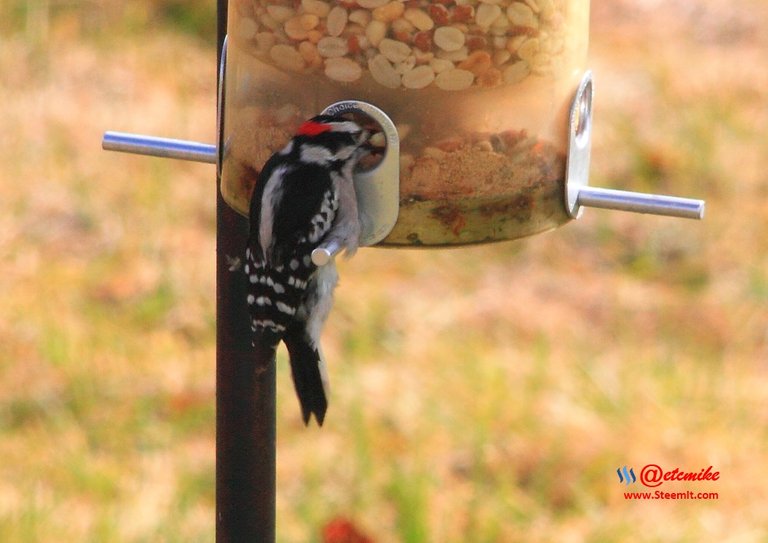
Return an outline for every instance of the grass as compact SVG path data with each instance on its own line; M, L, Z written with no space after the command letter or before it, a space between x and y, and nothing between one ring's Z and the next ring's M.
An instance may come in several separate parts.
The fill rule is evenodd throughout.
M589 210L579 222L520 242L445 251L365 250L341 267L342 285L324 338L334 391L325 428L303 428L282 352L279 361L278 535L280 543L319 542L321 525L337 515L351 518L378 543L560 541L764 541L766 536L767 368L768 239L766 235L768 79L763 68L768 10L759 0L706 1L695 11L673 2L662 11L618 2L593 6L591 63L597 82L592 184L707 198L707 218L701 223ZM12 2L10 17L0 17L0 300L0 540L18 542L74 540L104 542L211 541L214 531L214 191L211 167L104 153L99 145L102 130L115 129L209 141L214 140L215 52L194 23L158 23L145 3L94 11L87 3L41 3L34 17L24 3ZM711 465L722 473L716 484L669 484L669 490L715 490L719 501L625 501L615 469L651 463L693 471Z

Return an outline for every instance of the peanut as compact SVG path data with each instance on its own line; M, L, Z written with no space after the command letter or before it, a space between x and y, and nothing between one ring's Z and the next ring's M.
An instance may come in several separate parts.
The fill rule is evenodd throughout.
M382 6L388 3L389 0L358 0L357 3L360 7L368 9L374 9Z
M307 39L307 32L309 29L304 28L300 17L296 16L284 22L283 29L286 35L292 40L299 41Z
M458 64L458 68L472 72L475 76L479 76L488 70L492 64L491 56L485 51L473 51L465 60Z
M472 85L475 76L472 72L465 70L454 68L440 73L436 76L435 81L436 85L442 90L455 91L467 89Z
M451 61L443 59L437 58L433 58L430 62L430 66L434 72L438 74L447 70L453 69L455 65Z
M476 14L476 22L481 27L487 29L502 15L502 11L499 5L483 3L478 6Z
M529 6L521 2L514 2L508 6L506 13L507 17L513 26L527 27L532 28L538 28L538 24L537 19Z
M277 5L269 4L266 9L267 13L276 21L280 23L283 23L295 15L295 11L289 7Z
M333 37L337 37L341 35L346 25L347 25L348 17L347 11L343 7L337 6L330 11L326 21L326 27L329 35Z
M379 44L379 51L391 62L395 63L404 61L411 53L411 48L407 45L401 42L387 38L383 38Z
M342 82L353 82L361 78L362 73L362 69L358 63L348 58L328 58L325 62L325 75L331 79Z
M387 31L387 25L381 21L373 20L369 24L366 28L365 33L369 41L374 47L378 47L380 43L385 36Z
M503 70L502 75L505 83L510 84L518 83L524 79L529 75L530 71L528 64L524 61L519 61L509 66Z
M403 14L404 18L414 25L418 30L423 31L431 30L434 26L434 22L425 11L415 8L407 8Z
M321 18L326 18L331 8L329 4L321 0L301 0L301 5L305 13L313 14Z
M463 47L465 40L465 36L458 28L452 27L440 27L435 30L433 38L434 43L441 49L448 52L456 51Z
M415 68L403 74L402 79L402 84L405 88L414 89L420 89L426 87L434 81L435 77L435 72L430 66L422 65Z
M349 21L357 24L365 28L371 20L371 13L367 10L362 9L358 9L351 12L348 17Z
M304 60L299 52L290 45L279 44L273 46L270 50L270 56L277 66L292 71L298 72L303 70L305 66Z
M320 55L325 58L333 58L342 57L348 53L348 47L347 40L340 37L323 37L317 44L317 50Z
M405 8L404 4L399 1L393 1L374 9L372 15L373 19L384 22L391 22L399 18L403 15Z
M240 21L237 28L237 34L240 39L245 40L249 40L254 38L258 30L258 24L252 19L247 17L243 17Z
M383 54L379 54L368 61L368 67L372 77L383 86L391 88L396 88L400 86L401 82L401 77Z

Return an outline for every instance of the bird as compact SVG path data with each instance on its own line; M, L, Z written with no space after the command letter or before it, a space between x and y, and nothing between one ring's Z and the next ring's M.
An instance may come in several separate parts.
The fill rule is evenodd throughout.
M334 259L319 267L313 260L312 252L319 247L335 247L351 256L358 249L361 227L353 176L359 161L371 151L368 143L371 133L356 122L341 115L317 115L302 123L285 146L269 158L259 173L250 201L248 237L244 269L247 280L247 297L253 345L275 349L282 340L287 348L292 377L304 423L308 425L313 414L319 426L323 425L328 405L328 378L320 344L321 331L333 304L333 292L339 280Z

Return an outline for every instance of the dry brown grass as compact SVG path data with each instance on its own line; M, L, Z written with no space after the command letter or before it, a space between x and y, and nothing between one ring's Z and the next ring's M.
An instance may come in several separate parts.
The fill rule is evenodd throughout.
M593 5L591 65L597 82L593 184L707 198L707 217L703 223L594 211L560 230L519 242L447 251L365 250L343 266L338 301L325 337L335 396L324 429L303 429L283 361L279 370L279 541L318 541L320 525L337 514L353 517L377 542L646 541L765 541L768 525L765 515L768 333L767 127L768 123L768 6L760 0L644 1ZM115 129L214 141L215 52L200 42L151 25L127 28L111 11L108 29L74 9L53 15L45 26L5 24L0 44L0 416L0 538L4 541L204 541L213 535L214 188L211 167L115 155L99 150L102 130ZM625 501L614 470L651 463L691 470L712 465L722 473L718 483L669 485L671 490L715 490L719 501Z

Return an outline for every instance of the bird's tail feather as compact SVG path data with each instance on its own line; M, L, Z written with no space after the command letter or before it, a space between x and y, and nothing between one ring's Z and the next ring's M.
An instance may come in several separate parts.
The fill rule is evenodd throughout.
M322 426L327 408L327 383L324 373L324 364L319 351L311 342L302 327L290 327L283 338L289 354L292 375L296 391L301 407L304 422L307 426L313 413L320 427Z

